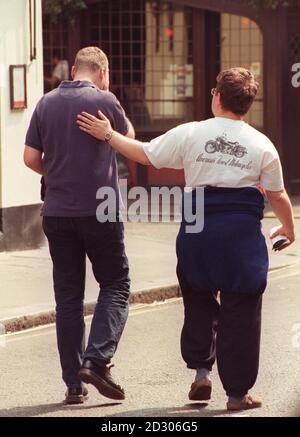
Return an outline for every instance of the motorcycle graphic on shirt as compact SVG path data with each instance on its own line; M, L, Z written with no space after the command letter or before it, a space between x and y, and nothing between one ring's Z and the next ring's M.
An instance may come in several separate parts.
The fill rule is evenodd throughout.
M214 153L219 152L224 154L233 155L237 158L241 158L243 157L248 153L246 148L241 145L237 142L234 142L228 141L225 135L217 137L215 140L209 140L205 145L205 151L210 154Z

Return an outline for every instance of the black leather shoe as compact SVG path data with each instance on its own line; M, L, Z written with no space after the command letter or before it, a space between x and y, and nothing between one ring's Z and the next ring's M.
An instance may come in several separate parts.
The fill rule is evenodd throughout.
M88 399L88 391L86 387L79 387L77 388L68 388L66 393L65 396L65 404L81 404Z
M123 388L115 383L110 372L110 370L113 365L99 365L88 359L84 361L84 362L82 367L79 372L79 378L85 383L94 385L96 387L100 394L108 398L118 400L125 400L125 393Z

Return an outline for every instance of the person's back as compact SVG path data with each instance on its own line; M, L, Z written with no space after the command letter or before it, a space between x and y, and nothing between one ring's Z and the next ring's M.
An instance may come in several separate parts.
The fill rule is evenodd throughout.
M274 211L282 225L270 237L283 236L285 241L283 248L295 240L293 216L290 200L285 190L279 156L273 144L263 135L245 123L243 118L249 110L257 94L258 84L251 72L242 67L221 71L217 78L217 86L212 91L212 109L215 119L181 125L147 143L127 140L117 133L113 133L109 144L129 159L158 168L184 169L187 188L192 188L185 197L189 209L197 194L204 187L204 208L196 211L194 218L204 212L204 228L196 226L191 232L190 213L187 219L184 214L177 240L177 274L183 298L185 319L181 337L181 351L188 368L197 370L188 396L190 400L207 401L211 398L212 386L210 372L217 356L219 375L228 397L227 410L244 410L261 407L262 402L248 393L254 384L258 373L260 341L262 296L267 285L268 253L261 227L264 205L264 199L260 191L264 189ZM79 115L79 128L101 140L112 129L105 115L100 114L101 121L97 120L90 124L90 118Z
M38 133L42 145L44 174L46 189L46 195L43 210L43 216L65 216L70 217L91 216L95 215L97 207L96 191L103 186L113 187L118 194L118 179L116 157L115 151L107 144L86 135L78 130L76 123L77 114L85 110L97 115L98 110L105 110L108 114L114 128L121 133L126 134L128 129L124 112L114 95L108 91L102 91L89 81L65 81L57 88L43 97L36 108L36 123L31 125L27 135L26 144L35 147ZM38 132L34 126L38 125Z
M97 47L87 47L78 52L72 72L73 82L65 81L55 90L45 95L36 107L27 133L24 160L27 166L44 177L46 189L45 202L42 210L44 231L49 243L49 248L53 264L53 276L56 306L56 319L57 337L63 380L67 386L66 403L83 403L87 396L87 391L82 382L93 384L102 395L114 399L125 399L124 390L113 381L109 364L115 352L127 319L130 287L129 269L124 244L124 226L118 217L117 204L113 222L97 220L97 190L103 186L112 188L118 197L119 192L116 156L110 145L83 134L77 127L77 114L85 110L97 116L99 110L105 111L115 129L121 133L133 136L134 131L117 99L109 91L108 57ZM86 256L90 259L95 277L101 289L93 318L88 344L85 350L85 331L83 305L85 288Z
M218 116L207 120L183 124L171 130L162 137L152 140L147 150L158 169L170 165L168 161L171 154L172 168L184 168L185 174L186 186L193 188L201 186L210 186L235 188L248 187L257 187L260 183L267 190L279 191L283 189L282 173L278 153L271 141L263 134L242 120L235 120ZM176 149L179 142L183 143L178 154Z

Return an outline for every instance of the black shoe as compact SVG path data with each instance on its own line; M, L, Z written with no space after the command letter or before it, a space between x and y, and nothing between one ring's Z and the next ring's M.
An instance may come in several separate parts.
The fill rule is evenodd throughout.
M79 387L77 388L68 388L66 393L65 396L65 404L81 404L88 399L88 391L86 387Z
M113 365L104 365L100 366L88 359L84 361L84 362L82 367L79 372L79 378L85 383L94 385L96 387L100 394L111 399L120 400L125 400L125 393L123 388L115 383L111 375L110 370Z

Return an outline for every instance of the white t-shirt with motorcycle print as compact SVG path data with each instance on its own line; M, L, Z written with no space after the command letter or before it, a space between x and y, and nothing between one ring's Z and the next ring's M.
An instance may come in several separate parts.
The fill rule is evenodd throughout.
M274 191L281 191L284 187L282 168L277 150L273 144L266 136L243 121L219 117L215 117L201 122L193 122L180 125L161 136L154 139L148 143L144 143L144 151L155 168L163 168L184 169L186 186L192 188L203 186L210 186L234 188L262 186L265 190Z

